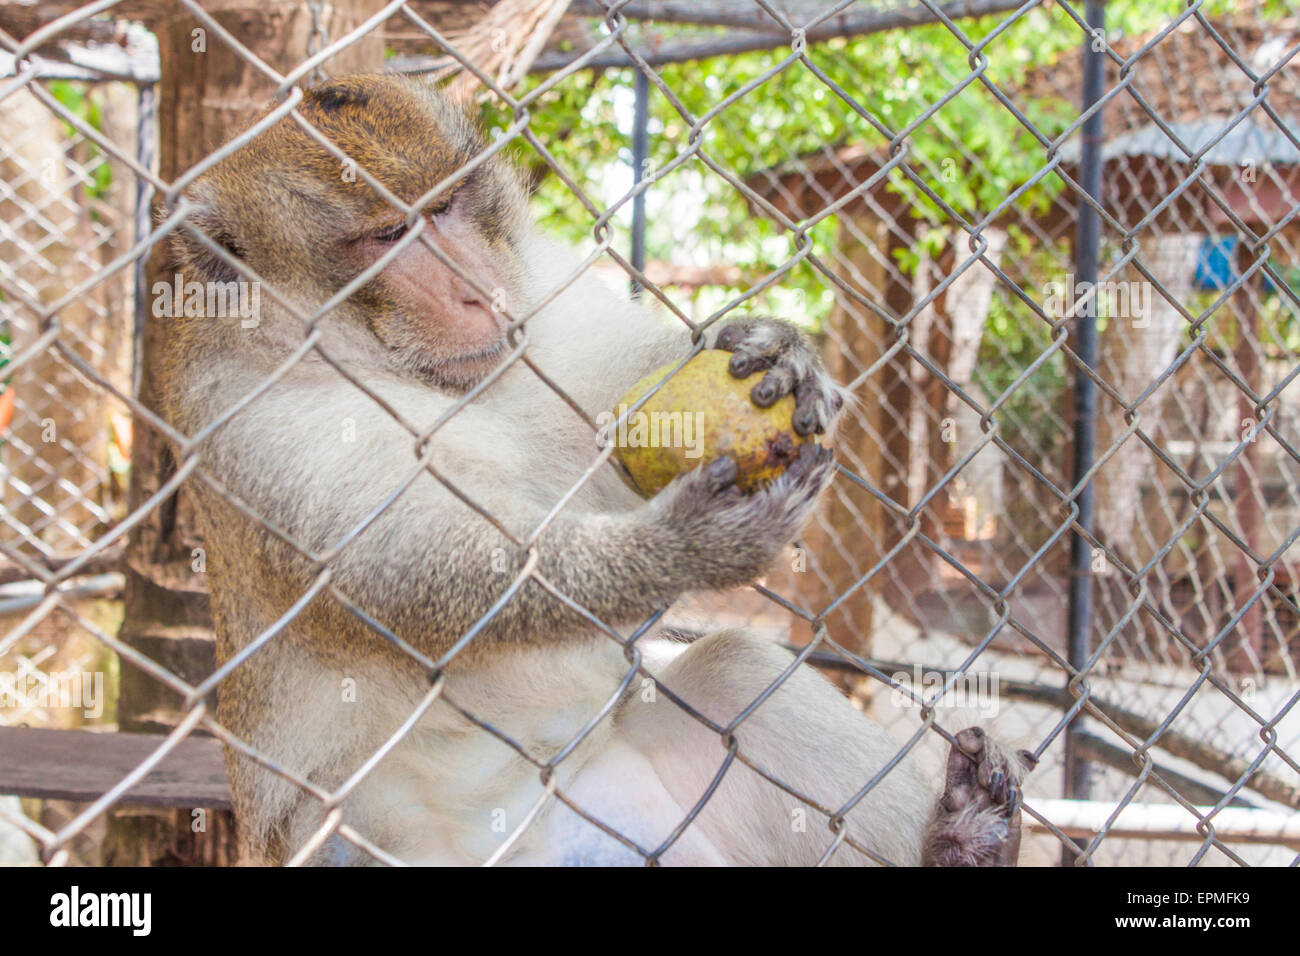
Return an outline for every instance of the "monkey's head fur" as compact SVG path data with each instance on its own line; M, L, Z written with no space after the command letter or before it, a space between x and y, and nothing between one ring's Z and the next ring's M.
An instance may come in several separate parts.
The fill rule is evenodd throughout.
M196 206L188 220L307 316L400 242L409 229L408 217L367 183L358 166L403 202L413 206L440 185L441 189L419 209L424 231L401 247L381 272L326 315L319 330L345 354L362 350L364 364L387 363L400 372L422 376L451 389L469 388L494 366L503 350L505 318L520 285L518 247L528 228L526 201L517 173L497 154L467 169L486 147L469 113L422 81L396 75L345 76L308 91L297 109L307 122L355 163L340 161L288 115L199 177L183 194ZM173 233L171 252L185 283L230 283L249 279L183 229ZM304 339L304 323L260 290L259 352L273 362ZM209 317L181 316L177 323L201 353L204 341L239 333ZM455 266L450 268L433 250L436 246Z

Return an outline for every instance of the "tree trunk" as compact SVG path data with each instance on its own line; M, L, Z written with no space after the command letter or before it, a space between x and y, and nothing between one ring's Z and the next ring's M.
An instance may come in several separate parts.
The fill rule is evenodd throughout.
M947 318L943 326L952 339L947 350L946 372L951 382L979 399L983 393L973 386L973 375L991 303L999 282L995 273L979 261L960 274L942 295L941 307ZM969 541L981 533L980 518L999 513L998 481L1005 456L986 447L953 479L953 485L944 496L945 534L951 527L953 535ZM935 412L940 419L932 448L943 469L936 477L940 477L982 439L977 414L957 398L950 385L944 383ZM988 243L984 256L996 266L1000 265L1008 234L1002 229L990 228L983 233ZM968 259L968 246L963 243L958 245L953 267Z
M1110 316L1104 343L1103 373L1127 401L1134 401L1172 363L1177 354L1184 321L1178 312L1162 295L1151 290L1147 315L1137 315L1130 295L1130 315ZM1163 542L1150 542L1140 531L1142 491L1151 481L1158 460L1139 438L1130 436L1097 475L1096 530L1098 537L1134 566L1141 566ZM1198 251L1203 237L1197 234L1160 234L1141 240L1139 258L1175 301L1186 304L1192 292ZM1098 455L1104 454L1126 426L1120 413L1104 395L1100 400ZM1170 381L1148 397L1138 409L1142 427L1150 436L1158 427L1163 406L1176 384ZM1134 270L1128 275L1139 283L1147 280Z

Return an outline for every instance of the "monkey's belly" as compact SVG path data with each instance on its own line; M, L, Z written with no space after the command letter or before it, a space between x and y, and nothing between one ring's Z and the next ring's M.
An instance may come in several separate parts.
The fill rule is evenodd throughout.
M649 853L661 846L690 811L680 806L669 793L646 758L616 735L584 766L565 793L578 806ZM602 831L568 806L557 802L547 826L545 846L540 854L524 856L511 862L521 865L606 866L640 866L646 863L646 856ZM668 849L660 859L665 865L718 866L728 862L697 828L689 827Z
M618 860L615 853L623 847L552 798L546 799L540 770L506 742L470 722L444 702L436 702L414 728L369 775L343 810L356 829L404 861L419 864L476 864L494 858L503 863L561 864L567 858L639 863L641 858ZM617 647L606 640L607 647L524 649L507 665L477 668L470 674L448 673L447 694L460 706L497 729L542 763L566 748L617 691L628 666ZM597 782L613 780L633 790L652 790L657 784L647 762L634 769L631 749L610 746L616 735L609 715L558 765L558 784L567 796L577 794L598 804L592 814L620 829L636 827L635 815L621 811L617 794ZM674 817L659 839L663 839L683 816L664 792L664 807L654 819ZM608 752L620 755L614 775L587 773ZM384 723L400 722L413 701L392 699Z

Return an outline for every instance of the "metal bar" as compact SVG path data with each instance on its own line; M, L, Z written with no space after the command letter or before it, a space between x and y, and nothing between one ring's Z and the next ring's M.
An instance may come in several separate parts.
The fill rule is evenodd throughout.
M1089 659L1089 635L1092 613L1092 550L1087 536L1093 531L1094 490L1090 479L1077 491L1078 525L1071 535L1067 633L1067 658L1072 668L1081 669ZM1096 387L1086 369L1096 369L1098 354L1095 299L1075 317L1075 352L1085 367L1076 367L1073 390L1073 477L1076 488L1086 478L1095 458ZM1084 42L1081 114L1093 108L1102 99L1104 78L1104 4L1095 0L1086 4L1086 18L1092 32ZM1090 283L1094 288L1098 277L1100 248L1100 216L1088 203L1080 203L1074 262L1077 284ZM1103 111L1099 108L1083 124L1079 182L1087 194L1100 201L1101 194ZM1086 799L1089 789L1087 762L1083 758L1078 735L1081 731L1077 717L1066 730L1064 793L1069 798ZM1073 865L1074 855L1068 846L1063 849L1063 865Z
M634 187L640 184L645 175L648 156L648 114L649 82L644 72L638 70L635 75L634 93L635 97L632 152L633 178ZM645 230L646 226L645 209L646 193L641 191L633 199L633 215L631 245L631 262L638 273L645 273ZM634 278L630 283L632 297L639 298L641 290L640 283Z
M648 65L655 66L790 46L791 37L788 31L748 30L733 29L730 33L718 36L664 43L650 47L639 48L636 52ZM858 37L891 30L942 22L939 14L923 5L876 10L845 22L835 19L807 30L805 38L809 44L839 37ZM950 20L984 17L1013 10L1022 4L1024 0L964 0L936 8ZM530 72L553 72L564 68L581 57L583 52L558 51L539 56L530 68ZM584 69L607 69L633 66L637 62L623 49L611 49L584 63ZM407 58L398 65L389 64L389 68L402 73L416 64L415 58Z
M140 394L143 360L144 331L149 316L150 298L147 276L148 258L143 256L136 263L134 270L135 307L133 332L132 397L139 398ZM156 131L156 88L151 85L140 87L138 101L138 126L136 150L137 161L144 169L153 169ZM143 179L137 179L135 214L135 239L148 235L152 225L151 210L154 193L153 185Z
M78 580L60 588L58 592L70 599L113 597L120 594L124 585L124 576L120 573L108 573ZM39 582L24 582L4 588L0 593L0 617L24 613L38 606L45 598L44 585Z

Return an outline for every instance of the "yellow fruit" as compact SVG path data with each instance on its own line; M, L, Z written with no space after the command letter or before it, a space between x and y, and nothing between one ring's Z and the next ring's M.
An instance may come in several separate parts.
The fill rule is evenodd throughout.
M816 439L795 434L792 422L796 401L788 394L768 408L758 408L750 398L750 390L763 378L762 370L742 380L732 376L728 368L731 352L707 349L693 358L638 410L629 414L625 425L610 429L609 437L633 487L646 498L655 495L678 474L728 455L738 466L737 486L747 494L759 489L781 473L796 456L799 445ZM613 411L614 421L664 377L677 363L672 363L641 380L627 393Z

